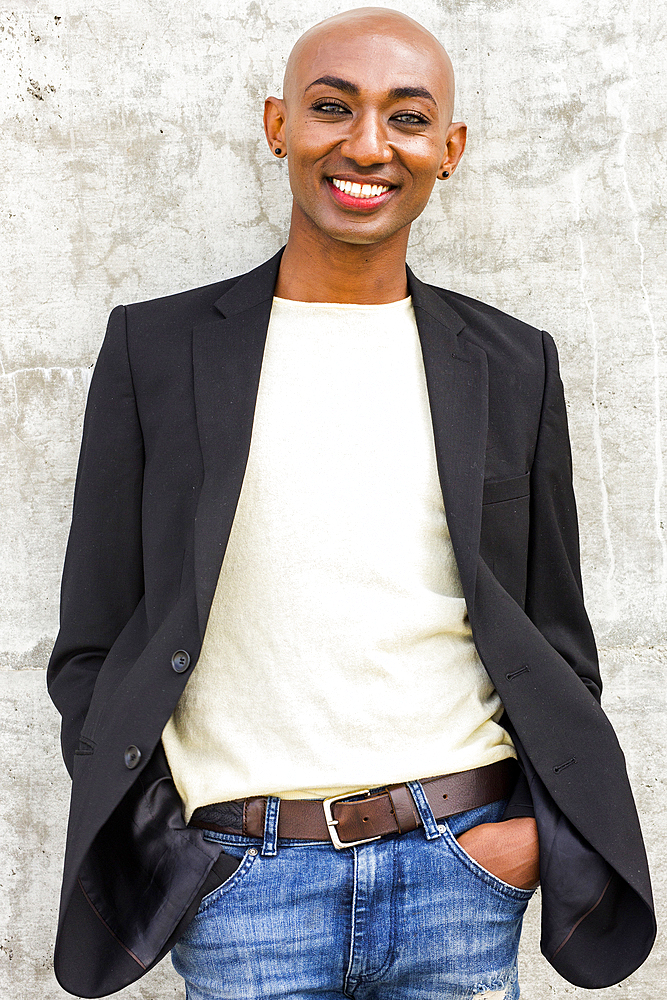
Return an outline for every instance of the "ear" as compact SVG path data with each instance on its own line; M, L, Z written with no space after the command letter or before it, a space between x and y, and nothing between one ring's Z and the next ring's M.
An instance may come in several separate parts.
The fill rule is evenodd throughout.
M286 152L285 145L285 134L286 110L284 100L270 95L265 101L264 110L264 129L268 144L273 153L278 147L281 151L277 156L284 156Z
M445 174L450 177L458 165L465 149L467 134L467 126L462 122L455 122L450 125L447 132L445 153L438 169L438 179L446 179Z

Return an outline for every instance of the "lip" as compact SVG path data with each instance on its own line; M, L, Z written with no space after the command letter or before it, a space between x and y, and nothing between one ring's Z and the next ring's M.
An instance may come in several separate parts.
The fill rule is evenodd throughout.
M333 199L342 206L364 212L369 212L383 205L392 195L396 188L391 186L388 191L374 197L360 198L343 192L333 184L331 179L327 176L326 181L327 187ZM354 183L386 185L386 181L380 179L366 178L360 179L348 177L336 174L337 179L344 180L349 180Z

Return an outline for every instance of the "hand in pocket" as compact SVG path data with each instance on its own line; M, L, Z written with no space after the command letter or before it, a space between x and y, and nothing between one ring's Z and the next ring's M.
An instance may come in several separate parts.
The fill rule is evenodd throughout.
M489 872L510 885L523 889L534 889L539 883L539 847L536 823L533 818L514 818L503 822L480 824L461 834L457 839L462 849Z

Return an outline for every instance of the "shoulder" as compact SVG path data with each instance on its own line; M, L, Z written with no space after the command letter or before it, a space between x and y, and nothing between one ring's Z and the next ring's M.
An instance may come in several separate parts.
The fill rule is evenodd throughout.
M272 296L282 252L282 248L275 255L249 271L224 280L162 297L131 304L125 307L128 326L138 335L149 330L152 334L173 332L182 335L185 331L209 322L218 321L224 316L240 312Z
M466 342L483 351L487 357L490 380L512 387L521 385L535 391L545 378L548 354L551 348L555 356L555 347L549 335L542 330L494 306L455 291L422 282L410 275L414 306L423 308L456 334L459 344Z
M426 286L443 302L459 316L465 325L465 334L484 348L494 345L520 346L542 352L544 331L492 305L454 291L433 285Z
M191 327L220 318L220 314L214 304L241 279L239 275L228 279L181 291L161 297L132 303L125 306L127 321L137 333L147 327L154 329L173 329L182 331L184 326Z

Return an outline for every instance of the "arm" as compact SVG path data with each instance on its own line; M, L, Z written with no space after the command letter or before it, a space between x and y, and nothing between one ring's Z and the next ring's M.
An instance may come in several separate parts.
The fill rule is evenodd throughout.
M65 763L71 775L75 753L98 675L108 651L132 615L143 594L141 507L143 472L143 441L138 418L127 348L125 309L121 306L112 311L88 395L74 499L72 522L62 580L60 629L47 672L48 692L62 716L62 746Z
M526 613L546 639L569 664L599 703L602 688L595 641L584 605L580 566L579 540L576 507L572 484L572 463L565 404L556 348L552 338L545 333L543 339L545 366L545 387L538 439L531 474L531 512L526 604Z
M531 473L531 502L526 604L526 613L544 636L572 667L595 699L599 702L602 687L594 638L583 600L576 507L572 484L572 463L563 387L559 373L557 350L551 337L546 332L543 336L545 383L539 430ZM521 773L503 816L505 829L496 832L480 827L463 835L467 839L465 847L486 867L511 883L527 887L537 879L537 831L531 817L535 815L527 780ZM522 857L527 865L521 872L517 867ZM500 864L504 856L508 860L506 869Z

